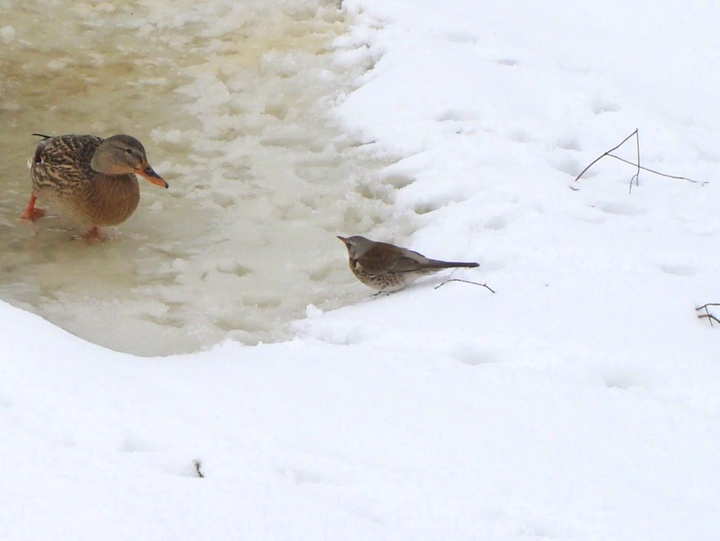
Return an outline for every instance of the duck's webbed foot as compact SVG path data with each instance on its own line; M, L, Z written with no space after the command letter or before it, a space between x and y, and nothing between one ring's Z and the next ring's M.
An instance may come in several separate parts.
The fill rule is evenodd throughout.
M34 222L41 218L45 215L45 211L40 208L36 208L35 205L37 197L34 193L32 193L29 200L28 204L25 210L20 214L20 219L29 220Z

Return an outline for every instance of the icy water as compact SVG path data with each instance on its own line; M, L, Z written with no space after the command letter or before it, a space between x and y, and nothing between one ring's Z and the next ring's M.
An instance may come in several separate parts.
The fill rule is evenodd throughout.
M370 188L384 165L343 132L327 111L362 69L333 65L332 42L347 29L336 2L278 0L196 2L187 1L127 2L121 3L0 0L0 234L0 299L36 313L78 336L117 350L148 356L193 351L229 338L251 344L288 338L290 321L303 316L308 304L331 310L369 295L348 272L344 248L334 235L369 232L388 215L388 203L372 197ZM51 213L33 225L17 219L31 191L26 163L37 142L31 133L130 134L144 142L151 165L171 184L167 191L141 180L141 202L133 217L118 227L104 229L108 239L99 243L73 239L80 231Z

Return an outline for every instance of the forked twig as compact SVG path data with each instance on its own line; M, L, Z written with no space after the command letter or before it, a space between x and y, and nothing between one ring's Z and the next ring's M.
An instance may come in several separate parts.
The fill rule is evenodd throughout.
M636 167L636 172L630 180L630 193L632 190L633 180L638 187L639 183L639 175L641 170L664 177L679 180L683 180L704 186L709 181L699 181L687 177L667 174L641 165L640 156L639 132L637 128L621 142L619 144L605 152L586 166L580 174L575 177L574 181L578 181L590 168L603 158L607 156ZM612 153L619 148L634 136L636 140L637 164L631 161L616 155Z
M706 304L696 308L696 312L697 311L705 310L705 314L699 314L698 317L700 319L708 319L712 327L714 321L720 324L720 320L709 311L708 307L716 306L720 306L720 303L706 303Z
M574 180L575 181L579 180L593 165L599 161L604 157L609 155L613 152L619 148L632 137L638 133L638 128L634 132L627 136L624 140L614 147L610 149L591 162L588 166L585 167L582 171Z
M484 287L489 290L493 294L497 293L486 284L462 279L453 278L445 281L434 287L435 291L441 287L450 282L459 282L466 283L479 286Z

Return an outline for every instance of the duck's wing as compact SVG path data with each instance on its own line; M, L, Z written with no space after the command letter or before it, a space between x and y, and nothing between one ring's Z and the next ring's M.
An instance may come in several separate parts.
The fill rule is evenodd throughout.
M52 137L48 137L38 143L33 161L36 164L44 164L57 167L74 167L78 169L84 169L85 164L88 167L94 153L97 148L103 139L99 137L91 135L76 135L72 134Z

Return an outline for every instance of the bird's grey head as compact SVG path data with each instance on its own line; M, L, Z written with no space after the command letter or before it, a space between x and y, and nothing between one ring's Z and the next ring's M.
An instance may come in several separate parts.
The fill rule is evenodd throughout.
M373 241L358 235L347 237L337 236L346 245L350 259L356 259L363 256L371 248Z

